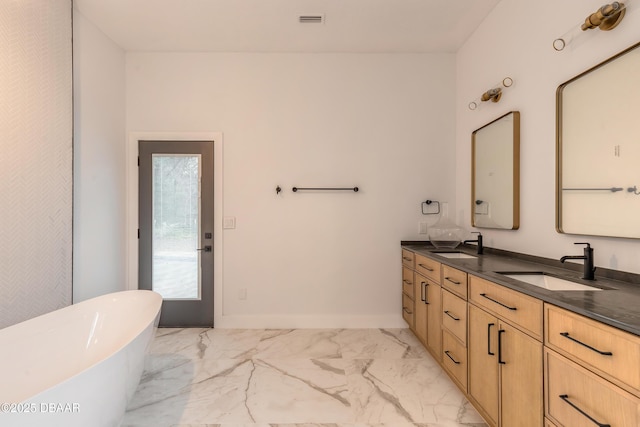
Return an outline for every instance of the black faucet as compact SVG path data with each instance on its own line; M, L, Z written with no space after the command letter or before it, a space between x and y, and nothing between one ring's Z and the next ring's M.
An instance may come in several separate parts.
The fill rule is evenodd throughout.
M579 245L587 245L584 249L584 255L580 256L564 256L560 258L560 262L564 263L568 259L580 259L584 260L584 272L583 279L588 280L595 280L595 271L593 254L593 250L589 243L573 243Z
M472 232L473 234L477 233L478 235L476 240L467 240L463 241L464 244L469 243L477 243L477 254L483 254L483 237L481 233L479 232Z

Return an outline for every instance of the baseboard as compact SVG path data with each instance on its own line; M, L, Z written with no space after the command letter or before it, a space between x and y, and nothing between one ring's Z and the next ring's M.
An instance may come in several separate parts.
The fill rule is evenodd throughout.
M342 329L357 329L382 328L386 329L403 328L409 327L400 314L394 314L392 315L380 315L376 316L358 315L351 316L311 315L228 315L216 317L214 327L224 329L329 329L337 328Z

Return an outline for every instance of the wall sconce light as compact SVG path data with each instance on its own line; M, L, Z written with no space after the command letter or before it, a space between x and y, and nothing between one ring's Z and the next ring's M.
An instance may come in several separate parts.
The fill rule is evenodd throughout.
M556 51L561 51L577 36L586 30L598 28L603 31L608 31L614 29L624 18L627 7L624 2L612 2L614 3L604 5L595 12L589 15L579 27L577 26L572 29L559 38L553 40L553 46Z
M479 106L480 102L484 102L489 101L496 103L500 101L502 94L502 87L506 88L512 86L513 82L513 79L509 77L505 77L501 82L496 84L485 92L478 98L468 104L468 108L471 110L475 110Z

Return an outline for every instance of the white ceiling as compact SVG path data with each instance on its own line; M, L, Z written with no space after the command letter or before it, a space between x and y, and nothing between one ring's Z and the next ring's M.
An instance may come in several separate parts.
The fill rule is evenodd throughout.
M232 52L455 52L471 34L500 0L456 0L452 1L432 0L74 0L75 8L126 51L197 51ZM324 24L299 24L298 16L322 13L325 17Z

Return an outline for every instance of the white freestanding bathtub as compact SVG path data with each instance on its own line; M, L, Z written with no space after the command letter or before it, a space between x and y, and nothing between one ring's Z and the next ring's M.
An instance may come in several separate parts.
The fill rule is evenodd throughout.
M0 426L48 426L114 427L121 423L127 404L135 391L142 373L145 354L157 328L162 298L153 291L135 290L114 293L94 298L0 330Z

